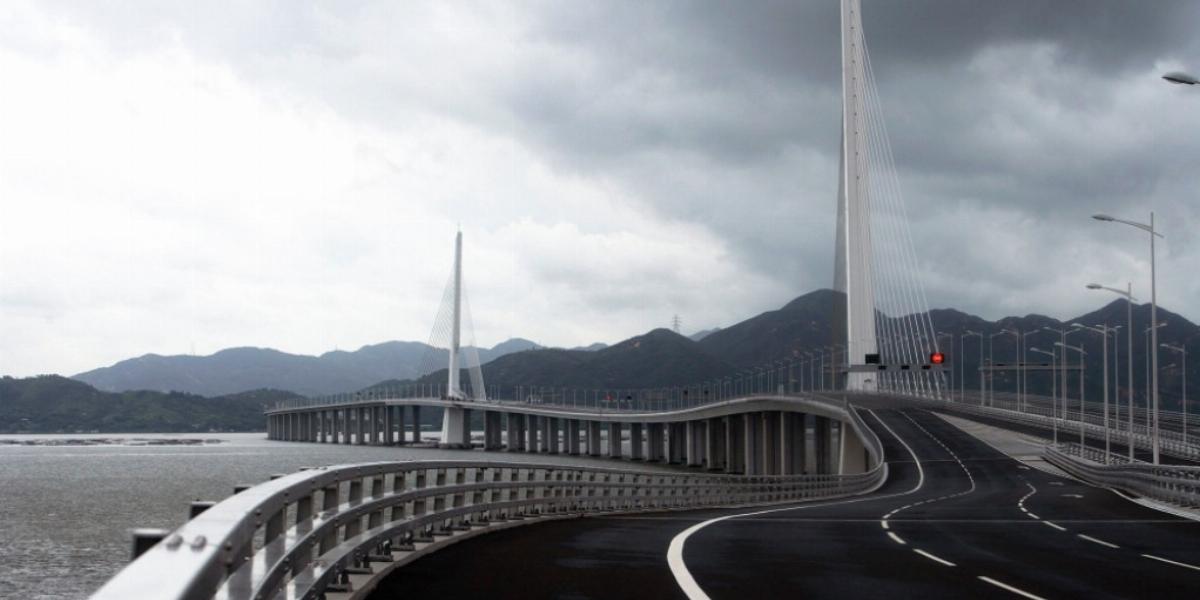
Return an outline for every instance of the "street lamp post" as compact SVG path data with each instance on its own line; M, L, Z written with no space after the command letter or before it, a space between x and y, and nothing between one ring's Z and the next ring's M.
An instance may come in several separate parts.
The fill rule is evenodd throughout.
M1066 350L1076 350L1080 355L1080 375L1079 379L1080 391L1080 412L1079 416L1080 448L1080 457L1084 459L1084 453L1086 448L1085 435L1085 388L1084 381L1086 352L1082 346L1077 347L1068 345L1060 342L1056 342L1056 346L1060 346L1064 348L1063 358L1064 366L1064 398L1066 398L1065 387L1066 360L1067 358ZM1064 402L1064 421L1066 418L1066 405Z
M1116 218L1108 215L1101 214L1093 215L1093 218L1101 221L1122 223L1142 230L1148 233L1150 238L1151 268L1151 324L1157 324L1156 281L1156 266L1155 253L1156 238L1164 237L1155 230L1155 223L1154 212L1150 211L1150 222L1146 224ZM1151 351L1152 371L1151 398L1153 409L1153 420L1152 429L1153 433L1152 446L1153 464L1158 465L1160 450L1159 425L1158 361L1158 350L1157 327L1152 329Z
M1085 287L1094 290L1106 290L1122 296L1127 300L1127 328L1126 332L1127 342L1127 381L1128 435L1128 456L1131 462L1134 458L1134 400L1132 338L1134 332L1132 314L1132 305L1136 300L1131 293L1132 287L1131 282L1127 282L1127 290L1104 286L1094 283L1089 284Z
M1187 405L1187 389L1186 385L1187 381L1186 360L1187 354L1186 347L1182 345L1176 346L1164 343L1161 347L1177 352L1181 354L1182 397L1182 436L1183 444L1186 446L1188 442L1187 423L1188 412Z
M1105 433L1105 465L1110 462L1111 445L1109 423L1108 357L1107 344L1109 333L1115 331L1106 324L1096 327L1075 323L1073 326L1095 332L1101 334L1102 338L1103 378L1103 409L1104 413L1103 422Z
M1052 360L1051 365L1052 390L1051 403L1051 416L1053 435L1053 441L1056 445L1058 440L1057 431L1057 379L1054 371L1056 356L1055 352L1042 350L1038 348L1034 347L1030 351L1050 356Z

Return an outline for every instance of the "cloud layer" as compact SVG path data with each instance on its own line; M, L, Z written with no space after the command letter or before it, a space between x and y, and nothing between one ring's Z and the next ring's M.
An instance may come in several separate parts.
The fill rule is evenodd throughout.
M732 323L831 282L839 116L837 6L824 3L310 3L10 4L0 9L0 255L0 373L76 372L146 352L205 353L233 345L258 345L308 353L428 335L450 266L453 232L460 223L466 238L466 269L477 340L490 345L513 334L564 347L619 339L682 317L688 330ZM1133 280L1138 296L1149 297L1145 236L1087 219L1099 210L1141 219L1154 209L1168 236L1160 252L1160 301L1190 317L1200 292L1195 190L1200 189L1200 91L1161 82L1162 71L1200 67L1200 50L1189 27L1200 15L1190 2L969 2L865 2L865 27L931 303L993 316L1036 312L1066 317L1103 301L1083 285Z

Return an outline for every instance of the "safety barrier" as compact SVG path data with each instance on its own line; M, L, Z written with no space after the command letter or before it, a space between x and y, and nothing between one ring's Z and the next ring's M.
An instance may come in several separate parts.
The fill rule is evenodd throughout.
M1092 484L1110 487L1155 500L1185 507L1200 507L1200 467L1184 466L1154 465L1142 462L1127 462L1123 464L1102 464L1103 453L1090 448L1081 450L1077 443L1046 447L1043 454L1047 461L1062 469L1073 476Z

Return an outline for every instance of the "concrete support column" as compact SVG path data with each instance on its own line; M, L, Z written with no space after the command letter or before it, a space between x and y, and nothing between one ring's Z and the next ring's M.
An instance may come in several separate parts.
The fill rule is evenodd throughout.
M538 435L540 424L536 415L526 414L525 419L526 447L527 452L535 453L539 451L538 439Z
M485 411L483 419L484 432L483 447L485 451L490 451L499 449L501 445L501 440L500 429L501 423L499 418L500 413L493 411Z
M395 411L396 444L401 445L406 444L406 436L405 417L406 407L402 406L397 406Z
M664 439L664 424L660 423L650 423L647 425L648 431L648 443L646 457L646 461L659 462L663 461Z
M550 453L550 417L539 417L538 422L539 438L538 453Z
M684 424L678 423L667 423L667 462L671 464L681 464L684 460L683 443L685 435L682 431Z
M473 448L473 445L471 431L471 410L464 408L463 411L463 419L461 425L461 437L463 441L463 447L468 449Z
M608 425L608 456L611 458L622 458L622 424L619 422L610 422Z
M832 421L828 418L820 416L814 416L814 468L816 474L829 474L833 472L830 453L830 448L832 437Z
M780 440L780 411L766 411L762 414L762 473L766 475L778 475L781 455Z
M420 416L422 407L414 405L412 408L412 419L413 421L411 434L413 443L419 443L421 440L421 421Z
M365 443L365 420L362 407L356 407L350 410L354 417L354 431L355 435L354 444L361 445Z
M724 437L726 430L725 424L719 416L707 420L704 438L706 461L706 466L708 470L712 471L725 469L725 459L724 452L725 448Z
M572 455L580 455L580 421L575 419L567 420L566 443L567 454Z
M441 437L438 448L461 448L468 447L469 438L464 435L467 419L466 410L461 407L449 406L444 409Z
M839 462L840 468L839 473L844 475L862 473L869 469L869 457L863 442L855 431L845 423L841 422Z
M587 424L587 453L591 456L601 456L601 437L602 423L595 421L589 421Z
M630 458L633 460L643 460L644 454L643 423L630 423Z
M341 410L341 444L348 444L352 443L351 436L352 431L350 422L353 410L349 408L345 408Z
M801 414L790 412L782 412L780 423L780 474L785 475L802 474L804 469L804 428Z
M506 450L510 452L514 452L522 450L524 446L520 424L523 419L523 415L516 413L504 413L506 441Z
M394 421L393 417L394 413L394 407L388 405L382 406L383 416L383 438L382 443L389 446L394 443Z
M693 420L685 423L686 437L686 465L695 467L704 466L706 459L705 453L707 446L705 443L705 435L706 421Z
M762 457L762 445L761 428L762 417L760 412L742 414L744 437L744 464L743 473L747 475L759 475L763 474L761 461Z
M545 430L548 435L548 452L556 455L560 453L560 419L551 417L546 419L548 424Z
M377 445L381 443L381 412L382 407L373 406L368 408L369 422L369 430L368 443L372 445Z

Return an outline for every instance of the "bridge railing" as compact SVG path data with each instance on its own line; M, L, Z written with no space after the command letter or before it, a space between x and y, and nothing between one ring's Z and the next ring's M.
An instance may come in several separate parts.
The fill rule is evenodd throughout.
M1121 464L1103 464L1103 452L1092 448L1081 448L1076 444L1060 444L1056 446L1047 446L1042 455L1051 463L1075 477L1094 484L1110 487L1152 499L1184 507L1200 508L1200 467L1191 466L1153 465L1142 462L1125 462Z
M138 598L191 599L218 597L236 599L315 598L326 592L347 591L354 577L375 576L459 537L537 520L609 513L627 513L774 504L863 493L877 488L887 476L887 465L881 462L868 472L850 475L746 476L647 471L523 463L449 461L371 463L304 470L246 489L208 508L150 548L92 596L94 600Z
M1058 427L1060 440L1079 436L1081 426L1087 439L1103 441L1105 434L1102 415L1087 415L1081 425L1078 410L1053 415L1050 408L1032 403L1019 409L1014 406L987 406L969 399L965 402L953 401L938 401L921 398L917 399L929 406L950 412L996 419L1012 423L1027 425L1049 430ZM1200 461L1200 439L1190 435L1185 443L1181 432L1168 430L1160 428L1160 450L1165 454L1189 460ZM1149 427L1135 425L1132 434L1133 445L1138 449L1147 450L1152 447L1153 437ZM1127 429L1117 430L1110 420L1109 439L1116 444L1124 444L1129 441L1131 432Z

